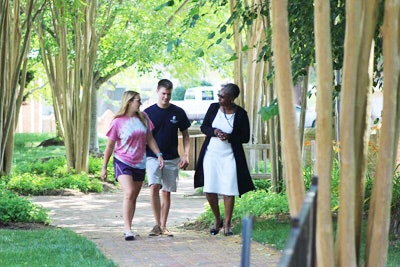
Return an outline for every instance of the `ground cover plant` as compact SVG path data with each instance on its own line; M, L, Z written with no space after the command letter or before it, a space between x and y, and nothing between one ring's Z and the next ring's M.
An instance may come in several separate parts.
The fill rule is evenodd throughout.
M56 136L49 134L32 134L22 133L15 136L15 148L12 174L8 177L2 177L3 183L7 189L17 192L22 195L44 195L57 194L59 190L70 189L86 193L91 192L102 192L103 187L100 181L100 175L102 163L102 158L89 157L89 169L88 173L79 173L69 172L67 168L65 154L65 148L62 143ZM113 175L112 160L108 167L108 182L114 183ZM100 146L104 147L106 140L99 138Z
M18 196L19 195L14 192L0 187L0 225L6 225L10 223L20 222L27 223L41 223L48 224L50 221L46 210L40 206L33 203L26 198Z

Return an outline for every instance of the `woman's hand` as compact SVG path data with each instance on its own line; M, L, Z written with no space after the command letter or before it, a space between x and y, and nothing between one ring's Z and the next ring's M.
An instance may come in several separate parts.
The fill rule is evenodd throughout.
M105 166L103 166L101 172L101 178L103 182L106 181L107 175L107 167Z
M222 141L224 141L228 139L228 134L224 132L219 129L215 129L214 132L215 136L219 138Z

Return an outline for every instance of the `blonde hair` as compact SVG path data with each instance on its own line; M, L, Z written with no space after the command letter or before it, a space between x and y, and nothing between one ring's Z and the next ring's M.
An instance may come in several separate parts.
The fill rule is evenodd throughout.
M121 106L119 110L114 117L114 119L120 117L121 117L126 115L128 110L129 104L136 96L141 95L137 92L135 91L125 91L123 94L121 102ZM137 111L136 113L139 118L139 119L146 128L147 126L147 119L146 119L141 111Z

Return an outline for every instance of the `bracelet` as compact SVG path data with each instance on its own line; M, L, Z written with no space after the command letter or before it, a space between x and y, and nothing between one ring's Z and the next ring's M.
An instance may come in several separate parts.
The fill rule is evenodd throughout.
M156 153L157 158L158 157L162 156L164 155L160 152L158 153Z

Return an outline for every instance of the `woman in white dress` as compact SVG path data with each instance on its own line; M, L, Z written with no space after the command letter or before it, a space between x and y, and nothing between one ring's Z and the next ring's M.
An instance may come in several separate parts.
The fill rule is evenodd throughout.
M204 186L203 189L215 217L214 227L209 230L211 235L219 234L220 228L224 227L224 235L228 236L233 234L231 230L231 223L234 206L235 196L239 196L251 190L255 189L249 172L242 144L248 142L250 138L250 131L247 113L244 109L234 103L234 99L238 96L240 92L239 87L235 84L230 83L223 86L218 96L219 102L211 104L201 126L201 131L207 136L203 144L196 167L194 182L195 187L199 187ZM225 209L224 220L220 215L218 195L222 195Z

